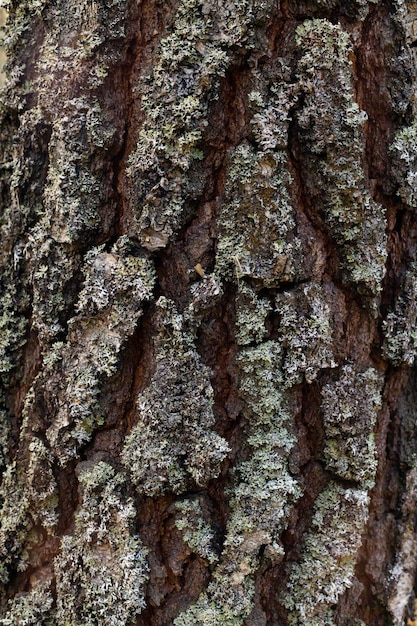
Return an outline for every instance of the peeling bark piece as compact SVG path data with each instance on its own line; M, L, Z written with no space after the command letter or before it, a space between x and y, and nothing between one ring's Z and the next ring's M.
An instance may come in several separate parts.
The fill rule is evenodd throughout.
M385 339L383 349L384 356L397 366L404 364L411 366L414 362L417 354L417 265L413 262L402 278L400 291L397 297L393 310L389 311L383 325Z
M295 219L290 190L292 181L288 165L288 157L284 148L288 132L288 112L292 103L291 90L278 87L268 89L263 85L264 94L257 91L251 92L249 98L255 111L252 120L255 145L244 141L231 152L229 173L222 202L218 228L219 232L215 272L224 280L239 280L245 277L255 279L261 286L268 287L276 286L283 282L294 281L302 274L301 266L302 252L301 245L295 234Z
M324 285L309 283L278 295L275 299L277 313L279 317L279 323L278 330L285 353L283 364L283 369L289 382L293 384L301 382L303 375L309 384L317 377L320 369L337 367L335 356L342 334L342 322L346 315L344 296L330 284Z

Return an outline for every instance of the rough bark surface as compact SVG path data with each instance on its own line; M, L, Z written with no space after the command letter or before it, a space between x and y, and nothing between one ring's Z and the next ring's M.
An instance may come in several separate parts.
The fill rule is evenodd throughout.
M417 560L417 401L415 360L417 351L417 120L415 116L417 4L403 0L163 0L9 0L6 39L8 80L1 94L0 409L0 538L0 626L403 626L413 603Z

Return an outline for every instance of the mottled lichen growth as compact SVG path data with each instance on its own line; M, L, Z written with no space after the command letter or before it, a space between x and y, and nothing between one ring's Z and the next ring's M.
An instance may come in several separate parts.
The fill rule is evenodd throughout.
M58 519L57 512L58 501L56 483L52 468L53 456L40 439L36 437L32 437L28 446L28 459L26 468L22 462L19 466L14 462L10 463L3 474L0 494L2 505L0 511L0 580L3 584L8 581L11 567L15 567L19 570L25 570L30 561L30 548L37 542L38 538L34 528L42 526L46 534L50 535L54 533Z
M51 581L48 582L40 581L28 592L18 594L9 604L8 609L4 616L0 618L0 626L56 626L56 621L53 608L54 602L51 587Z
M85 281L76 306L77 315L68 322L68 336L65 344L53 344L51 354L47 355L48 363L42 375L43 381L54 372L60 372L58 389L54 389L60 399L58 411L46 433L48 441L63 463L75 455L78 447L88 441L95 427L103 422L105 416L99 404L99 396L103 382L116 373L120 354L127 339L132 335L141 316L144 302L151 298L155 278L152 262L130 254L130 241L124 236L115 244L110 252L105 252L103 248L94 248L86 255L84 268Z
M289 611L288 625L295 626L336 626L334 609L339 598L352 583L357 554L360 547L368 516L369 497L366 490L350 488L346 488L333 482L317 498L311 527L302 544L300 559L291 568L288 586L288 594L283 602Z
M291 415L284 393L285 384L281 369L282 354L279 344L271 341L258 346L242 349L238 357L238 363L241 375L240 392L246 403L245 413L249 423L247 439L252 451L248 459L238 464L235 471L235 484L232 490L230 503L231 511L226 530L224 545L219 564L206 591L201 594L197 602L191 606L174 621L175 626L215 626L220 623L226 626L241 626L253 608L255 575L264 557L275 564L284 553L280 543L280 535L286 527L291 507L301 494L300 487L288 470L288 455L296 441L289 431Z
M85 626L128 626L145 606L144 591L148 576L147 551L133 529L136 513L132 499L127 497L124 477L116 472L109 464L103 462L91 463L79 465L79 474L81 502L75 517L74 533L63 536L61 554L55 559L57 606L57 621L58 625Z
M150 384L137 398L136 407L137 423L127 437L122 455L122 459L140 493L155 495L169 491L179 493L196 484L201 486L219 474L221 463L229 449L226 441L211 429L214 424L213 405L213 391L210 380L210 370L202 363L182 316L176 309L173 302L161 297L157 302L155 319L157 333L153 341L155 368Z
M413 208L417 208L417 121L414 121L411 125L401 130L395 137L391 147L393 158L393 172L395 177L399 184L398 193L404 203Z
M255 290L242 281L239 283L236 298L236 340L239 345L246 345L253 342L260 343L265 337L267 333L267 329L265 325L266 317L272 312L272 305L269 299L258 297Z
M323 286L316 283L308 283L297 288L278 295L275 300L277 312L280 320L278 330L282 344L286 351L283 363L287 383L294 384L301 382L303 375L309 384L316 378L319 371L324 368L332 368L336 366L335 357L335 344L341 334L341 321L340 317L344 309L344 299L342 294L329 284ZM336 320L333 312L337 312Z
M1 490L0 492L2 503L0 514L1 523L0 534L0 553L1 557L0 576L1 583L7 583L9 579L10 568L17 563L20 570L26 568L21 559L22 547L27 537L27 530L29 515L28 487L25 483L25 477L19 476L15 462L8 465L2 476Z
M367 188L367 180L362 166L364 145L363 132L366 114L358 108L352 85L352 47L349 36L340 26L322 19L306 21L297 28L296 40L301 53L297 67L300 91L303 95L303 106L296 115L303 148L303 159L306 165L303 175L312 203L320 208L330 233L339 246L342 264L346 279L356 284L359 290L369 295L378 295L382 287L381 283L385 273L386 249L386 222L383 208L373 200Z
M398 539L396 559L390 573L389 584L389 597L388 604L393 626L402 626L405 622L409 607L411 598L415 597L414 587L417 570L417 535L415 527L415 506L417 487L417 468L415 464L406 475L406 484L401 509L400 535Z
M53 341L62 330L62 318L73 303L73 294L66 288L77 275L81 258L77 251L91 236L108 231L112 216L111 164L103 165L103 153L121 142L119 121L113 112L103 111L96 90L104 81L110 69L120 57L120 45L125 34L126 2L119 0L108 2L51 3L40 1L11 3L5 43L11 63L19 60L22 65L9 68L6 88L1 98L9 107L24 108L28 95L37 92L36 106L27 111L22 111L19 135L14 139L13 176L10 192L10 205L5 212L9 240L16 228L11 227L15 221L21 238L11 244L9 264L17 270L26 260L31 265L26 308L33 288L33 328L39 331L42 342ZM6 290L12 295L17 313L22 307L13 292L13 283L22 284L23 280L12 276ZM14 343L22 340L23 331L14 328L12 316L7 323L14 335ZM29 38L36 29L38 41L38 53L34 58ZM26 146L31 145L31 158L24 160ZM31 80L21 84L25 70L30 73Z
M417 265L412 263L401 278L400 284L400 290L393 308L387 315L383 325L385 340L383 348L384 356L397 366L402 364L413 365L417 352Z
M156 62L151 74L142 80L139 86L145 119L135 151L130 158L129 174L132 180L134 192L131 198L136 213L137 231L143 245L151 250L165 247L172 233L181 225L186 201L197 195L204 175L202 169L198 170L197 164L203 157L201 142L207 121L210 104L218 95L218 84L230 63L234 51L240 46L250 50L254 33L268 16L272 5L269 0L234 0L226 5L222 2L207 3L201 0L181 0L171 30L159 43ZM191 168L197 169L198 177L190 172Z
M218 555L214 547L214 542L215 536L212 528L208 522L200 503L197 499L186 499L176 502L175 507L179 512L175 520L175 525L182 533L183 540L190 548L194 552L211 564L218 562Z
M347 365L342 368L339 378L323 386L322 395L322 406L325 434L325 442L323 456L326 468L339 478L357 482L368 489L373 487L377 464L374 436L377 414L382 405L382 394L383 376L372 368L359 372L351 365Z
M231 162L218 224L219 235L215 271L222 279L230 279L248 277L258 280L261 286L270 287L298 278L300 273L301 245L295 234L295 223L291 197L291 178L288 166L288 157L285 148L288 140L289 112L293 99L289 91L279 85L268 86L259 82L263 92L251 92L249 99L254 112L251 123L254 141L250 142L246 140L231 152Z

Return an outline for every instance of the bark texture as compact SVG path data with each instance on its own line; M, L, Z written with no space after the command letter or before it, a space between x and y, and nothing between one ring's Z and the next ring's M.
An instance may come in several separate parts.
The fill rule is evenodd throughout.
M417 353L417 120L415 116L417 3L400 0L9 0L6 33L8 83L1 93L0 407L0 538L0 626L403 626L413 605L417 558L417 394L415 360Z

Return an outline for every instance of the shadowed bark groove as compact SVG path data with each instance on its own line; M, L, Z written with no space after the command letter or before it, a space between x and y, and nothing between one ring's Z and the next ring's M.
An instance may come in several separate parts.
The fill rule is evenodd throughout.
M1 245L0 260L0 625L124 626L406 626L414 600L417 565L417 433L416 429L417 279L417 125L415 113L416 8L405 0L232 0L225 2L198 0L8 0L5 35L7 81L0 95L1 130L0 155Z

